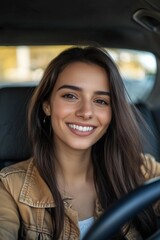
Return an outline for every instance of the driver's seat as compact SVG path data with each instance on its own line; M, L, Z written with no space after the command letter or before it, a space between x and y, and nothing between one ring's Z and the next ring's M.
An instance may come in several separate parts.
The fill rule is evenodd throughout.
M27 111L28 103L35 87L25 86L6 86L0 88L0 111L1 115L0 120L0 169L6 166L16 162L24 160L30 157L31 153L27 136Z

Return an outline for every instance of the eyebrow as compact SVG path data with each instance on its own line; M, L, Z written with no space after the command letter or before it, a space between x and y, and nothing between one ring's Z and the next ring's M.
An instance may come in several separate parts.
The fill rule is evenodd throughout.
M62 86L58 88L58 90L65 89L69 89L79 91L81 92L82 90L82 88L72 85L62 85ZM102 91L99 90L94 92L96 95L105 95L110 96L110 92L108 91Z

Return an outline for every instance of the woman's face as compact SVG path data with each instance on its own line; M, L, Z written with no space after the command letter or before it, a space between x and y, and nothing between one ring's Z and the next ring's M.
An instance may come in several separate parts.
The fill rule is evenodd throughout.
M60 73L58 77L54 88L51 94L49 101L44 102L43 109L46 115L51 116L51 121L54 134L54 143L58 146L59 144L70 148L80 150L84 150L88 149L102 137L106 131L111 121L112 113L110 101L110 89L109 84L108 77L105 70L99 66L95 64L91 64L80 62L76 62L70 64Z

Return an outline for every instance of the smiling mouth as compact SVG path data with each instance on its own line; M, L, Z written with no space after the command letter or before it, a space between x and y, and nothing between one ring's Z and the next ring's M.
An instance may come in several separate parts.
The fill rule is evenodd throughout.
M95 128L92 126L82 126L74 124L68 124L69 128L80 131L81 132L90 132Z

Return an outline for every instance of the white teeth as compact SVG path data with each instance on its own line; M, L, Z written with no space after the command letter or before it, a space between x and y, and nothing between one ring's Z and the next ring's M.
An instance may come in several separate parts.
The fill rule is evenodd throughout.
M86 132L88 132L93 130L93 127L89 126L91 127L87 126L80 126L73 124L69 124L69 127L73 129L75 129L79 131Z

